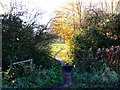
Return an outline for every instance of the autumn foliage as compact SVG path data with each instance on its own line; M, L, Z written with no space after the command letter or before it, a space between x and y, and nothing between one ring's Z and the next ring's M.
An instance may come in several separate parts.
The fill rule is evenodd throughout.
M80 2L76 2L78 1L74 2L70 2L64 5L67 7L62 7L59 9L55 11L55 17L56 17L54 21L52 23L52 32L53 32L59 36L65 39L66 44L70 44L72 43L72 39L77 30L80 30L81 14L81 9Z

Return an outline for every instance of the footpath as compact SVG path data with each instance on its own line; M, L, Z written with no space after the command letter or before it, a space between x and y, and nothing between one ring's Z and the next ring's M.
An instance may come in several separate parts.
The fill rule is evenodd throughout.
M72 79L71 70L72 66L69 66L64 63L60 58L60 53L61 55L62 50L60 51L56 54L54 58L59 61L60 61L62 68L63 66L64 76L65 76L64 81L61 85L56 85L58 86L54 87L54 90L57 89L62 88L66 88L73 84Z

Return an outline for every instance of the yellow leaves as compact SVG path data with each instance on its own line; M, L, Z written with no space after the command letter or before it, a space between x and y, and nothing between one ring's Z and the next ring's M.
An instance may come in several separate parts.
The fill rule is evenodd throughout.
M59 32L58 36L62 37L66 39L72 38L71 37L73 33L73 30L64 30L60 32Z
M73 56L70 52L70 46L68 45L66 45L65 49L61 51L60 57L62 61L63 61L68 64L72 64Z
M69 44L73 41L71 39L67 39L65 42L65 43Z
M62 22L58 21L54 21L56 22L52 22L53 30L55 32L59 34L57 35L63 38L67 39L67 37L71 37L71 35L72 35L74 31L73 32L73 28L72 24L68 23L69 22L61 21Z
M71 1L67 3L64 5L64 6L55 11L55 14L56 20L52 22L52 31L58 35L59 36L65 39L65 41L67 44L71 44L72 42L72 38L74 35L75 33L76 35L76 30L80 30L80 24L81 16L80 18L81 12L80 13L81 9L80 2L78 1Z
M61 8L59 8L59 9L55 11L55 15L56 19L51 23L52 29L52 31L60 37L64 38L65 40L65 44L69 46L68 47L64 49L66 50L62 52L61 56L63 60L65 60L66 63L72 63L73 57L73 53L72 55L71 49L75 48L74 44L73 43L74 41L72 40L74 35L78 34L83 30L80 28L81 20L81 7L79 1L75 1L73 2L71 1L69 2Z

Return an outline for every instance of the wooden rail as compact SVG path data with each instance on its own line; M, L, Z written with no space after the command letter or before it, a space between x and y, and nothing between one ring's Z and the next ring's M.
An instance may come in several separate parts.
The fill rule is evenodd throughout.
M33 60L34 59L28 59L30 60L21 61L13 63L12 65L22 64L23 63L30 62L30 67L32 70Z

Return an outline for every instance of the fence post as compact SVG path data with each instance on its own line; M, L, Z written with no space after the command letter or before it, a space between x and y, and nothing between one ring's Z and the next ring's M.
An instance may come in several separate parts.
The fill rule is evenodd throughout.
M33 59L30 59L30 69L32 69L33 61Z

